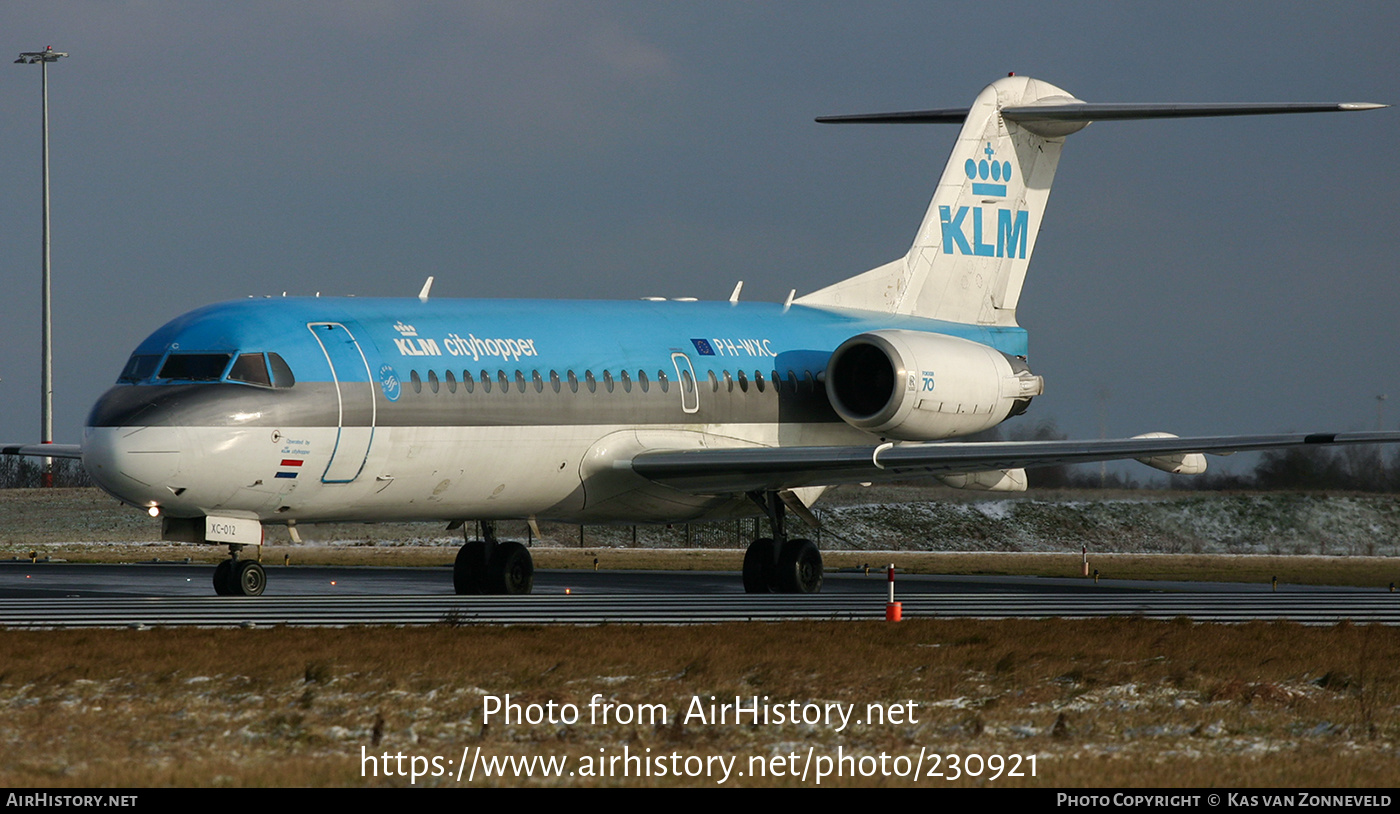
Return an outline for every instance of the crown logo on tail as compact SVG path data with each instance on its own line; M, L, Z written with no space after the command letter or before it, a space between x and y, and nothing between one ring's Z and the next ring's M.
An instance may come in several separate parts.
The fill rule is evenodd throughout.
M973 194L1006 197L1006 183L1012 178L1012 169L1009 161L998 161L995 157L995 152L989 141L983 151L987 157L979 161L968 158L965 163L965 173L972 182Z

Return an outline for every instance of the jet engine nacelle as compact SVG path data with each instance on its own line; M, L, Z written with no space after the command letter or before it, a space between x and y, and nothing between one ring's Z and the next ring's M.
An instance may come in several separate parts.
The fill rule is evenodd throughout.
M858 335L845 341L832 353L826 370L825 385L830 402L840 417L854 427L885 437L903 440L933 440L968 434L991 428L1008 417L1024 412L1031 398L1043 392L1043 378L1031 374L1024 361L982 344L952 336L904 330L881 330Z

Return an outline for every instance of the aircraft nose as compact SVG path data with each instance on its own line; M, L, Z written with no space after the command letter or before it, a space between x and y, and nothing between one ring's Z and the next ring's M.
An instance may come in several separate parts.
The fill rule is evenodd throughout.
M84 430L83 461L85 469L99 486L126 502L138 505L160 504L171 495L166 486L181 472L184 429L177 427L89 427Z

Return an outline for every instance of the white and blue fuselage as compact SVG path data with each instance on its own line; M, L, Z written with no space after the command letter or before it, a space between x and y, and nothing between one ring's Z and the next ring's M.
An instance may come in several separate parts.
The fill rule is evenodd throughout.
M1019 327L980 326L861 311L755 303L281 298L235 301L191 311L159 329L137 347L120 381L91 410L83 440L84 465L101 487L128 503L176 517L227 516L277 523L329 520L438 520L534 518L574 522L657 522L720 517L756 511L741 495L698 496L659 486L614 466L641 451L879 443L881 436L850 425L833 409L824 380L833 350L855 335L881 330L947 336L1024 359L1027 334ZM1003 417L988 409L971 424L954 412L942 437L989 426ZM931 364L918 386L937 389L941 371Z

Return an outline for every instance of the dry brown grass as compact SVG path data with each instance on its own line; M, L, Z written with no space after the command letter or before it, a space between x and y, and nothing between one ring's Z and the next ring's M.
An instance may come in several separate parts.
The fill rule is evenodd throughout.
M1037 754L1039 777L995 782L1050 786L1396 786L1400 779L1394 748L1400 735L1400 630L1375 627L1308 628L1287 624L1214 625L1124 619L1082 621L733 624L697 627L459 627L329 630L0 631L0 784L60 786L153 785L407 785L406 779L361 778L359 750L456 757L469 745L492 753L584 756L622 749L738 756L843 749L861 754L936 752ZM595 692L617 703L664 703L675 714L693 697L770 696L774 701L918 702L918 724L853 726L840 734L822 726L482 725L482 696L508 693L520 702L585 704ZM586 783L567 777L547 784Z

